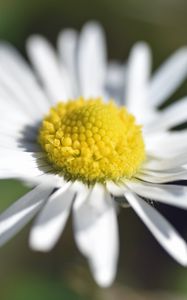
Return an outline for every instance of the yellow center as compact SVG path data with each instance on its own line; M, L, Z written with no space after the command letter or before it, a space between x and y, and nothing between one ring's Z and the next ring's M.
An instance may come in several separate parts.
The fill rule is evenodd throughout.
M54 107L52 107L48 115L43 120L39 133L39 141L42 147L47 154L47 158L56 170L68 180L80 180L88 184L93 184L97 182L104 183L109 180L118 182L126 178L130 178L137 172L145 158L145 152L141 129L141 126L136 125L134 117L128 113L125 107L117 107L112 100L105 104L101 98L93 99L85 99L81 97L78 99L64 103L60 102Z

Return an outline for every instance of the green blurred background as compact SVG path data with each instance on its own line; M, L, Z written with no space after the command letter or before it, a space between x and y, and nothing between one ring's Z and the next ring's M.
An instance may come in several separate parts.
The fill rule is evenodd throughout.
M141 222L130 209L124 209L119 216L121 247L118 273L114 285L108 289L100 289L93 281L85 260L77 250L73 240L71 224L70 220L60 241L53 251L46 254L34 253L28 247L28 239L29 225L21 233L0 250L0 300L30 300L87 299L152 300L156 299L181 300L187 298L187 270L177 265L161 248ZM70 0L0 0L0 39L11 41L25 56L25 40L31 33L40 33L44 35L55 44L58 32L65 27L74 27L79 30L85 22L91 19L98 20L104 26L107 36L109 59L126 60L130 49L136 40L144 40L150 43L154 56L153 69L157 67L169 54L179 47L187 44L187 2L183 0L112 0L96 0L92 1L80 0L76 1ZM0 211L26 192L27 188L15 181L0 181ZM162 205L157 205L158 209L173 223L187 240L187 212ZM180 90L170 99L171 101L187 93L187 86L185 82Z

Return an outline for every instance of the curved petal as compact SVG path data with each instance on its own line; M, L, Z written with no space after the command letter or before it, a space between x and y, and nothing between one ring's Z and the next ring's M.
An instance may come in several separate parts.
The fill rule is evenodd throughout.
M76 31L72 29L65 29L59 34L58 39L58 48L60 56L60 60L63 66L65 66L67 70L69 76L71 76L72 85L74 93L74 96L80 96L80 92L78 88L78 84L77 63L76 59L77 59L76 55L78 43L78 35Z
M142 166L142 170L149 171L164 171L171 170L176 168L181 167L186 164L187 164L187 153L183 153L176 155L171 158L160 159L158 158L148 159ZM186 151L187 147L183 149L185 149Z
M162 246L176 261L182 265L187 266L187 246L185 242L178 233L172 226L165 218L161 216L161 214L139 197L131 192L125 192L125 196L127 200L137 214L141 219L157 240Z
M75 193L69 188L69 184L67 184L62 188L57 191L57 192L53 194L41 212L38 216L31 230L29 242L32 249L40 251L49 251L54 247L58 240L65 226L67 219L69 215L71 206L73 199Z
M75 238L77 245L80 250L88 259L94 277L97 283L101 286L109 286L115 278L119 250L118 231L116 212L110 196L104 192L104 190L97 186L95 186L89 195L84 193L78 195L73 208L74 226Z
M28 152L40 152L41 150L40 146L36 143L32 141L22 139L9 136L5 134L0 133L0 151L5 148L11 150L18 150Z
M28 94L24 91L22 87L12 74L7 71L7 67L3 67L1 62L0 65L0 103L4 108L4 102L6 106L9 104L10 110L15 109L27 115L28 120L31 121L38 121L41 117L41 112L38 111L34 106L29 103L29 99ZM15 104L16 101L16 106Z
M106 69L106 56L105 41L104 34L101 27L97 23L89 23L84 26L80 36L78 52L78 71L80 83L81 92L84 97L100 97L103 93L104 84Z
M169 159L167 158L172 158L176 156L186 152L187 146L187 130L179 130L181 131L160 132L156 132L153 134L145 134L144 139L146 147L146 151L150 156L164 158Z
M29 56L45 88L48 93L50 99L55 103L60 100L65 101L70 97L69 84L69 79L65 71L61 69L56 55L51 45L43 37L37 36L32 36L28 41L27 48Z
M126 92L125 99L126 105L129 111L134 114L138 121L139 122L147 122L148 119L152 117L152 113L151 108L148 101L148 82L150 74L151 57L150 50L147 44L142 42L138 42L133 48L131 52L129 57L127 74L126 83Z
M185 209L187 209L187 187L185 186L172 185L162 184L153 184L145 182L140 181L136 181L132 182L128 181L130 182L126 182L127 186L133 191L137 194L148 199L164 203L165 204L171 205Z
M153 75L149 86L149 98L154 106L158 106L169 97L172 95L172 94L184 80L186 78L187 74L187 48L185 47L176 51Z
M0 68L1 72L9 74L9 80L15 80L18 84L25 94L25 101L28 101L28 104L31 110L34 106L37 111L39 110L41 113L45 113L49 108L49 103L42 90L37 82L35 77L31 70L27 64L24 60L14 48L8 44L0 43Z
M27 179L31 182L33 182L38 184L41 182L37 180L36 179L36 178L40 178L40 174L41 175L37 170L35 171L32 170L31 172L27 168L27 172L22 170L17 172L16 170L0 169L0 179L14 179L21 180L26 183ZM29 171L29 175L28 177L28 173Z
M111 181L109 181L106 183L106 187L109 193L116 197L120 197L123 196L124 192L124 190L119 186L115 183Z
M187 180L187 172L185 169L181 169L177 170L174 169L169 172L164 171L166 172L147 171L147 170L137 174L136 177L144 181L150 182L153 183L165 183L177 181L182 180Z
M38 174L42 174L45 172L43 171L51 170L51 166L42 158L44 158L44 154L40 152L33 153L27 152L24 151L20 149L15 150L5 149L1 149L0 147L0 168L6 170L11 170L18 174L24 170L26 175L29 172L37 172L38 170Z
M53 188L48 188L45 186L41 185L31 191L21 198L0 215L0 246L4 245L4 244L23 228L33 217L41 208L44 203L52 192Z
M147 131L152 132L150 133L157 131L164 131L181 124L187 121L187 97L183 97L185 98L179 100L165 109L159 112L159 114L157 118L155 118L153 122L149 123L149 126L146 127Z
M105 97L108 99L115 99L115 100L118 104L123 105L124 99L124 89L126 74L126 68L125 64L119 64L121 63L114 61L112 61L108 63L107 72L105 82Z

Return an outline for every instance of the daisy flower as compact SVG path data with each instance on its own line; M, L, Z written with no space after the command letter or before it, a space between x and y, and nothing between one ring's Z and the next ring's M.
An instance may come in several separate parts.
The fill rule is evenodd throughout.
M54 247L63 231L68 217L72 213L75 240L78 248L88 260L94 278L100 286L108 286L113 282L116 272L119 250L119 242L117 218L117 208L128 204L141 219L164 249L181 265L187 266L187 247L185 242L173 227L146 199L187 209L187 187L179 185L175 182L187 179L187 130L175 131L170 129L187 120L187 101L186 97L162 110L157 109L175 90L187 76L187 48L182 48L175 53L150 77L151 61L150 49L147 44L140 42L133 47L127 63L121 64L115 62L107 64L105 38L102 29L97 23L87 23L79 35L72 28L61 32L58 39L58 54L43 37L34 36L29 39L27 45L28 55L35 71L36 75L19 54L8 44L0 43L0 103L1 107L0 134L0 179L15 178L30 184L33 189L0 215L0 245L4 244L20 230L37 214L30 233L29 242L32 249L40 251L48 251Z

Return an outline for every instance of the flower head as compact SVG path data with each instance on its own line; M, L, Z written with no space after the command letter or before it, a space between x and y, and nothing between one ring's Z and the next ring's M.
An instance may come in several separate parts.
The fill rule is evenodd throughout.
M187 131L171 131L169 129L187 120L187 99L184 98L163 110L156 109L178 86L187 75L187 48L180 49L150 78L150 49L145 43L138 43L133 47L127 64L107 63L104 34L99 25L95 23L87 23L79 36L74 30L65 30L58 37L58 55L44 38L37 36L30 38L27 45L29 57L37 74L37 78L27 64L11 46L0 44L0 103L1 107L0 148L0 178L17 178L30 183L34 187L31 191L16 202L0 216L0 246L12 237L32 218L38 213L30 234L29 243L34 250L47 251L54 247L64 228L72 209L75 240L79 249L88 259L90 267L96 282L102 286L109 286L115 278L119 249L117 218L116 208L119 204L115 196L123 196L122 205L129 204L168 253L182 265L187 265L187 245L172 226L145 199L149 199L187 209L187 188L175 182L187 178L186 164Z
M140 126L136 126L134 117L128 113L124 107L118 107L112 102L105 103L100 99L86 99L81 98L65 103L61 102L55 107L51 109L49 114L44 120L39 132L39 141L42 147L47 154L48 159L57 170L68 180L79 180L90 185L101 182L105 183L109 180L117 182L126 178L130 178L137 172L145 157L144 144Z

